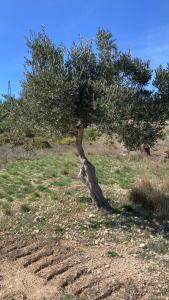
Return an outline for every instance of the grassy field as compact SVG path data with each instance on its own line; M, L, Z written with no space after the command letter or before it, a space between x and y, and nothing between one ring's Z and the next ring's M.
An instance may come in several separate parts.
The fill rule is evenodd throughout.
M96 167L98 177L106 198L108 198L116 213L109 216L96 212L93 207L86 188L77 178L79 163L78 157L73 154L66 152L66 153L51 155L46 155L38 159L28 160L20 160L8 164L0 170L0 193L1 219L1 229L7 226L13 230L30 232L38 230L48 230L62 234L67 234L71 231L85 231L91 228L96 229L102 226L111 226L111 222L118 217L122 218L121 212L128 209L131 205L128 199L128 192L132 187L134 183L145 176L155 184L161 185L165 185L165 193L169 191L168 177L169 173L169 165L158 161L144 159L138 155L127 157L117 156L115 159L110 156L100 155L90 155L89 158Z
M161 285L152 288L148 298L142 298L151 300L164 299L169 295L169 291L166 274L169 262L168 252L169 248L169 220L158 220L147 211L138 210L129 200L129 195L134 185L142 179L158 189L168 197L169 193L169 165L167 161L155 157L145 158L138 154L125 156L119 155L89 154L89 159L96 167L98 178L105 196L113 207L113 212L109 214L97 211L92 205L87 189L77 177L79 166L79 158L71 151L61 151L57 153L45 153L37 158L25 159L19 159L3 164L0 170L0 235L20 235L31 238L39 237L71 241L87 246L90 253L90 247L95 247L110 260L128 259L131 264L135 264L135 260L139 261L140 269L143 265L147 270L144 274L144 281L150 277ZM65 295L61 299L77 299ZM161 277L156 278L157 269ZM131 277L133 270L124 272L129 272Z

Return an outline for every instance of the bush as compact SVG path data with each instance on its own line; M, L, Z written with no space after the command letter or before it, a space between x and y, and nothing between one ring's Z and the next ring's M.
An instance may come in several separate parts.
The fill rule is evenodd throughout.
M33 150L38 149L36 150L41 149L47 149L51 148L51 146L49 142L45 140L38 138L40 139L38 139L31 141L27 141L25 144L25 148L28 152L29 151Z
M0 145L4 145L5 144L10 143L10 139L7 135L3 134L0 134Z
M30 212L31 209L28 204L25 203L21 205L20 209L23 213Z
M165 152L165 158L169 159L169 147Z
M75 138L71 136L66 136L64 137L57 142L61 145L70 145L74 143L75 143Z
M89 128L85 129L84 136L84 137L87 141L92 142L96 141L97 139L100 135L96 129L91 127L92 128Z
M143 179L133 187L129 194L129 199L136 207L140 206L146 210L149 211L150 214L154 214L157 218L164 219L169 219L169 196L161 191L153 187L152 186L151 182L147 179Z

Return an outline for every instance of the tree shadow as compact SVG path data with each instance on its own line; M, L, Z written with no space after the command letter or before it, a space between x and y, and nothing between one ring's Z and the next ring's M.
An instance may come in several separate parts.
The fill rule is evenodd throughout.
M112 204L112 208L111 212L107 213L103 212L103 213L106 217L100 225L104 225L106 228L113 229L121 228L125 231L131 232L131 230L134 226L141 229L142 230L148 230L150 234L151 234L155 236L160 234L163 237L168 240L169 240L169 217L168 220L164 220L160 219L154 215L154 214L140 206L134 207L129 204L125 204L120 207L113 205ZM92 229L93 227L97 228L97 224L92 223L94 224L91 224ZM112 199L106 199L111 203L112 203Z

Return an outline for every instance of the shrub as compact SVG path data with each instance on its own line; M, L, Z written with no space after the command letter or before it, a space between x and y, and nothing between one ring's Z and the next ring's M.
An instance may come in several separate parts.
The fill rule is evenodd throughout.
M49 142L43 139L40 138L32 141L30 141L30 140L26 142L24 148L25 146L25 150L29 151L39 149L47 149L51 148L51 146Z
M30 211L31 209L28 204L25 203L21 205L20 210L25 213Z
M9 201L4 200L0 200L0 206L4 211L5 214L9 216L10 214L11 216L11 207L9 203L7 202Z
M0 134L0 145L4 145L5 144L10 143L10 139L7 135L3 134Z
M153 187L150 181L146 178L144 178L133 187L129 194L129 199L136 207L140 206L146 210L149 211L150 214L154 214L157 218L164 219L169 219L169 196L161 191Z
M169 147L165 152L165 158L169 159Z
M61 145L70 145L74 143L75 143L75 138L71 136L66 136L64 137L57 142Z
M84 137L87 141L92 142L96 141L97 139L100 135L96 129L91 127L89 128L87 128L85 132Z

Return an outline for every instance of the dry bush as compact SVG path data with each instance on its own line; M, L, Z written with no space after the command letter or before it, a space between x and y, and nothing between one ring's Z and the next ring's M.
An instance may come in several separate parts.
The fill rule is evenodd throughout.
M66 136L62 138L63 139L58 140L58 144L63 145L70 145L75 143L75 138L71 136Z
M25 150L29 151L39 149L47 149L51 148L51 144L46 140L39 138L38 139L30 140L27 141L24 146Z
M165 154L165 158L168 159L169 159L169 148L166 148L168 149L164 152Z
M4 145L5 144L10 143L10 139L7 134L0 134L0 145Z
M160 188L158 189L152 185L152 184L146 175L141 180L134 185L129 194L129 201L137 207L141 207L147 211L151 214L156 216L157 218L162 219L169 219L169 195L168 195L162 190Z

